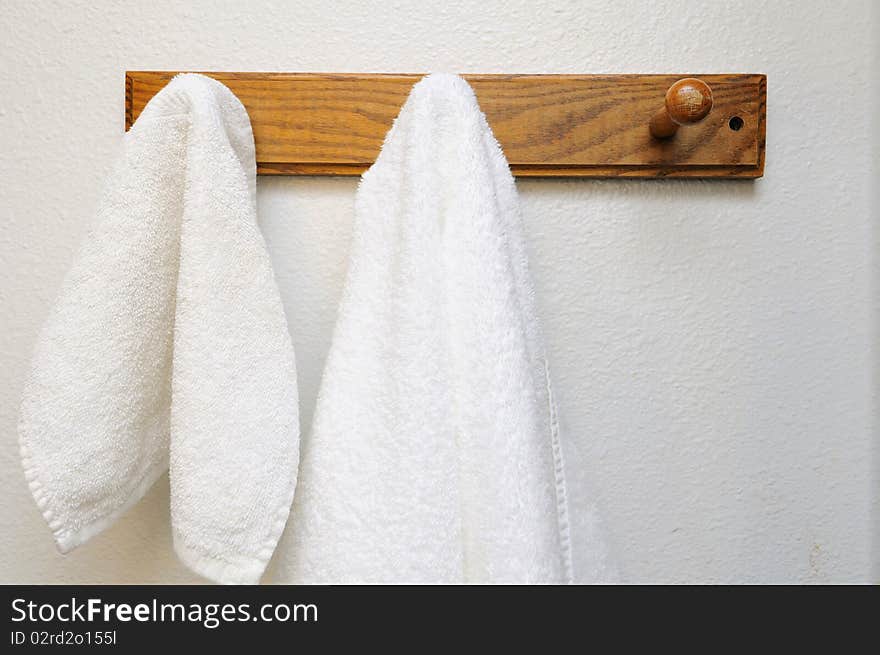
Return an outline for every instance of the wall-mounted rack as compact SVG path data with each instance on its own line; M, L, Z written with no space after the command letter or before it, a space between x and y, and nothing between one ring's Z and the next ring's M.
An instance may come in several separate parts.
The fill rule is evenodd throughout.
M703 75L466 75L515 175L523 177L620 177L643 178L674 177L753 178L763 175L765 146L766 76L757 74L711 74ZM246 107L253 127L259 174L293 175L359 175L372 164L393 121L420 75L374 74L250 73L204 72L229 87ZM126 73L126 130L131 126L147 103L177 72L131 71Z

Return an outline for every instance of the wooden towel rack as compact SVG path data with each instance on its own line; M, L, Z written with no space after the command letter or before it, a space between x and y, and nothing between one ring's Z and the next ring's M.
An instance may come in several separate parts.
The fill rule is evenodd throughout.
M525 177L619 177L642 178L675 177L755 178L763 175L765 146L766 76L758 74L711 74L697 75L466 75L515 175ZM247 108L254 131L258 173L270 175L359 175L373 163L386 134L413 85L422 75L204 72L229 87ZM131 71L126 73L125 123L128 130L152 98L177 72Z

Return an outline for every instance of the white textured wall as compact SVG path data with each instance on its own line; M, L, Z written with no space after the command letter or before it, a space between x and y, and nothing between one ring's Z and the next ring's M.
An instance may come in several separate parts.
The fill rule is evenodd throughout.
M0 582L193 582L170 549L166 480L112 529L67 558L58 555L24 484L15 443L17 404L30 350L92 213L123 130L123 70L132 69L331 71L581 72L763 72L770 76L766 178L756 182L648 181L520 181L527 234L563 420L573 514L595 492L625 581L653 582L807 582L876 580L877 543L878 445L873 439L872 341L878 337L873 325L870 157L880 142L869 134L879 24L869 2L667 1L566 2L562 0L339 2L32 2L3 0L0 16L0 297L3 323L0 338ZM260 217L283 290L301 374L304 422L308 424L344 269L356 181L352 179L260 178Z

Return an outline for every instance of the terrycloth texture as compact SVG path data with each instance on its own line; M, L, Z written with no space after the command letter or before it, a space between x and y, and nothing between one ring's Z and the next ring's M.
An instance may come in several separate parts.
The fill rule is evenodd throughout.
M199 75L180 75L154 97L125 138L123 154L106 187L96 227L88 237L39 340L21 410L20 443L26 475L35 498L62 551L69 551L105 528L140 499L170 463L171 507L175 549L182 560L195 571L217 582L254 583L259 580L286 522L292 500L298 461L298 411L293 352L282 307L265 245L256 223L254 143L248 116L239 101L220 83Z
M508 165L468 85L458 76L432 75L416 85L388 135L376 163L364 174L358 193L350 266L318 400L312 435L304 436L300 479L289 524L279 549L278 574L283 581L313 583L566 582L572 577L563 467L554 407L523 245L516 190Z

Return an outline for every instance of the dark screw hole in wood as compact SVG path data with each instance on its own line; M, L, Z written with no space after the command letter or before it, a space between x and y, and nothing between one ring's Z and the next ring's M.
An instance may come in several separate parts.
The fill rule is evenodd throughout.
M728 124L731 130L735 131L739 131L744 125L744 121L741 117L737 116L732 116L729 120Z

